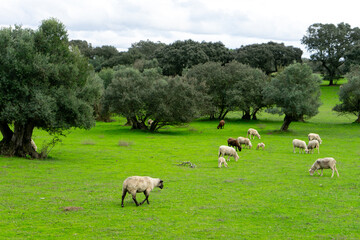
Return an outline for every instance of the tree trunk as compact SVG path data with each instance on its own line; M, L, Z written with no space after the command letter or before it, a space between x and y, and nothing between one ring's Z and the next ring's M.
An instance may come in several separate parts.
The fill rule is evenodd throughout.
M250 111L244 111L242 118L242 120L250 120L251 118Z
M257 112L261 109L255 109L252 114L252 120L257 120L256 113L257 115Z
M146 125L142 122L138 121L139 120L135 117L131 117L130 119L132 124L132 129L138 129L145 130L147 129Z
M356 121L354 122L356 123L360 123L360 113L358 113L358 117Z
M281 127L280 131L287 131L289 126L290 125L292 121L292 117L290 117L286 115L284 119L283 125Z
M230 110L226 110L222 115L219 115L219 120L223 120L229 111Z
M332 77L329 79L329 86L332 86L333 85L333 81L334 81Z
M8 156L12 156L25 157L29 156L33 158L39 158L42 156L34 150L31 144L31 139L34 127L33 123L26 123L25 125L14 122L14 131L11 131L7 124L2 123L0 128L4 138L0 143L0 154ZM8 139L11 134L11 140Z
M123 125L126 126L132 126L132 122L131 118L127 117L127 122Z

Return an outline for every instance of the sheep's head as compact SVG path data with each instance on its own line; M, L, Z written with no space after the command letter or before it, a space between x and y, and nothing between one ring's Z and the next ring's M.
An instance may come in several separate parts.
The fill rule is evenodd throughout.
M158 186L160 189L163 189L163 180L160 179Z
M309 153L309 152L308 148L305 148L305 153Z
M309 171L309 172L312 177L315 171L315 169L314 168L310 168Z

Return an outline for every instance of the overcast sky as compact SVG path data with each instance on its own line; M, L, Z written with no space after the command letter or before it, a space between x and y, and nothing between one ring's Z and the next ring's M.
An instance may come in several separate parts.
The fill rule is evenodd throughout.
M67 28L70 40L75 39L85 40L94 46L111 45L116 47L120 51L127 51L131 44L144 40L158 41L168 44L178 40L191 39L197 41L215 42L220 41L228 48L234 49L244 45L273 41L301 48L304 52L305 57L309 56L300 40L306 33L307 28L314 23L330 23L337 24L341 22L349 23L353 27L360 27L359 2L354 0L295 0L174 0L63 0L59 1L43 0L0 0L0 26L7 27L17 24L36 29L44 19L54 17L61 21Z

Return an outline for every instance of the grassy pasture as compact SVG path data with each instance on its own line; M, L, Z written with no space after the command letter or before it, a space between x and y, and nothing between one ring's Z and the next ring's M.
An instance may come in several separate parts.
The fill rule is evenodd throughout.
M124 119L109 123L99 123L90 131L74 130L55 147L47 160L35 160L0 157L0 239L360 239L360 125L350 124L356 119L338 116L330 110L337 102L338 87L322 86L322 105L318 115L304 123L291 123L289 132L281 133L277 131L281 127L283 117L262 113L257 121L240 121L238 112L230 114L224 129L216 130L217 122L201 119L182 127L171 127L154 134L132 130L122 126ZM154 189L149 196L150 203L137 208L128 194L125 200L125 207L121 209L121 191L123 179L133 175L146 175L163 178L164 189ZM228 168L217 168L217 153L219 145L225 144L228 137L245 136L249 127L257 128L263 139L253 139L253 150L245 149L239 153L240 158L237 163L232 158ZM295 138L306 140L309 132L319 133L323 140L319 154L293 154L291 141ZM330 178L331 170L324 170L324 177L309 176L308 169L318 157L335 157L340 177ZM39 147L50 138L47 134L36 130L34 139ZM190 161L198 167L192 168L175 165L185 161ZM254 149L261 140L266 144L265 151ZM138 194L138 200L144 200L144 194Z

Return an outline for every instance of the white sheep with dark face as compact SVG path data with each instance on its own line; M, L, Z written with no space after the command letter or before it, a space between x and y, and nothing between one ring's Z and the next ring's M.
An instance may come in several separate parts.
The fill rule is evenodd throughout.
M124 206L124 199L127 193L131 194L136 206L142 205L146 200L149 205L149 200L148 200L150 192L156 187L163 188L163 180L146 176L131 176L133 177L129 177L124 181L123 185L122 196L122 202L121 204L123 208ZM145 199L139 204L136 199L136 193L140 193L138 192L144 192L145 195Z
M336 167L336 161L334 158L330 157L326 157L326 158L318 158L309 170L311 177L316 170L321 177L323 174L323 169L332 169L332 174L331 178L333 177L334 173L335 170L339 178L339 174ZM317 170L322 169L321 170L321 175Z

